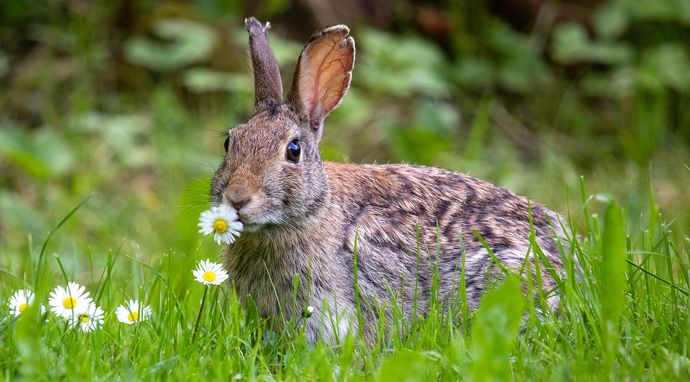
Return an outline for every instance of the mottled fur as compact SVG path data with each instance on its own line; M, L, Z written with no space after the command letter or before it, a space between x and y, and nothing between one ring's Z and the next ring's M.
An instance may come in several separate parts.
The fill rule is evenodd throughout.
M525 198L473 177L435 168L409 165L359 165L322 162L318 148L324 118L340 101L347 89L354 59L354 43L345 26L335 26L314 35L300 57L292 91L287 103L275 102L275 91L257 90L257 110L248 122L229 131L229 152L212 180L212 203L240 204L239 214L246 228L236 242L226 250L226 265L239 296L251 295L262 316L297 318L308 304L315 307L315 313L306 322L307 335L313 340L321 337L333 342L349 329L360 329L369 339L373 338L380 305L391 307L391 291L394 295L405 317L424 313L429 300L434 270L438 270L440 301L449 301L457 291L464 257L467 300L471 307L477 306L491 269L500 277L499 266L490 267L491 257L472 231L479 233L504 267L517 270L523 267L530 243L529 203ZM531 204L532 225L537 242L557 272L562 266L554 238L563 236L557 215L538 204ZM326 67L336 61L342 73L328 73L332 81L318 83L319 74L304 77L304 61L311 57L311 66ZM286 161L286 145L295 139L300 139L302 152L299 164ZM355 299L355 272L361 304L362 328L358 327ZM548 271L543 271L544 291L554 291L555 284ZM293 278L300 277L300 284L293 302ZM533 257L527 258L527 273L532 273ZM548 302L557 307L558 298L554 293ZM247 21L250 32L260 23ZM276 82L263 79L255 85L272 84ZM392 309L383 309L387 319ZM355 271L355 239L357 258Z

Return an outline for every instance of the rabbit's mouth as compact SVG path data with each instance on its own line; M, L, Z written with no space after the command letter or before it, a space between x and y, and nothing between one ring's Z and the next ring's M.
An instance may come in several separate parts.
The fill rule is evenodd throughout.
M243 211L238 213L239 220L243 223L243 230L246 232L255 232L259 231L267 225L275 223L276 218L274 214L268 213L263 213L258 215L252 214L247 211Z
M281 213L277 211L268 211L270 212L265 212L259 215L251 215L247 213L239 213L239 219L243 224L243 232L258 232L272 229L273 228L289 226L295 226L295 222L285 219Z

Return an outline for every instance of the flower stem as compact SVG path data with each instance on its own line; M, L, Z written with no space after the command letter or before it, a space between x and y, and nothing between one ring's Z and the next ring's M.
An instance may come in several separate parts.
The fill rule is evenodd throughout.
M192 343L196 341L195 340L200 320L205 304L205 303L209 289L208 284L205 289L200 308L196 321L193 333L192 339Z

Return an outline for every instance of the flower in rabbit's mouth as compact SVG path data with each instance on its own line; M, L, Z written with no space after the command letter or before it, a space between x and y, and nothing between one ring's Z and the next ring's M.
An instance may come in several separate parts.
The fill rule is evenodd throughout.
M75 317L80 313L86 311L88 307L93 301L89 294L85 289L85 287L73 282L69 282L66 288L58 286L50 293L49 302L52 311L57 315L61 317L70 319Z
M69 322L71 327L74 327L78 326L83 332L90 332L101 326L103 323L103 319L104 313L102 309L94 304L95 303L90 303L86 308L76 312Z
M215 263L208 260L202 260L193 272L195 279L199 282L206 285L219 285L223 283L229 277L227 273L224 269L221 264Z
M123 323L128 324L136 324L140 322L148 320L152 312L151 308L142 304L142 303L137 300L129 300L126 304L120 305L116 310L116 315L118 320Z
M22 313L32 305L34 301L34 293L30 290L17 290L10 298L8 305L9 305L10 311L14 316L18 316Z
M235 209L224 204L221 204L201 213L198 225L200 234L207 235L214 234L214 241L218 244L231 244L240 234L243 229L243 224L238 219L238 215Z

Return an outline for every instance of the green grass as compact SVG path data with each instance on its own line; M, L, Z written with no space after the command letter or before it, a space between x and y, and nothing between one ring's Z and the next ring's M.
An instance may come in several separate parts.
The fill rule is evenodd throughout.
M4 302L15 289L27 287L38 290L38 300L46 302L49 289L68 280L84 283L106 313L105 327L88 334L70 328L51 314L41 315L35 307L18 318L10 317L5 306L0 309L0 369L5 379L180 379L199 377L206 379L240 379L411 380L494 380L671 379L682 380L690 377L690 340L688 260L688 243L673 243L668 226L657 216L650 217L646 228L629 232L618 204L609 198L589 198L571 218L572 225L587 227L576 237L571 237L571 250L564 254L567 273L559 278L562 305L557 313L539 309L540 298L527 300L521 295L519 275L512 275L486 295L479 310L462 320L463 299L448 309L432 305L432 314L409 323L397 315L389 340L366 345L354 332L339 345L309 344L302 334L300 321L292 322L288 331L277 333L251 309L245 310L228 286L210 287L196 338L194 328L205 287L192 280L191 272L196 261L219 252L204 242L196 251L182 256L173 251L149 254L142 260L120 246L107 253L85 252L73 266L60 270L76 254L52 254L53 243L30 245L31 250L13 266L28 270L22 278L5 270L0 286L0 297ZM127 298L140 298L153 308L153 319L135 327L119 324L112 313ZM61 236L60 223L47 237L53 240ZM87 203L72 218L86 212ZM590 209L603 210L603 219ZM537 288L525 279L529 288ZM35 273L40 263L43 271Z

